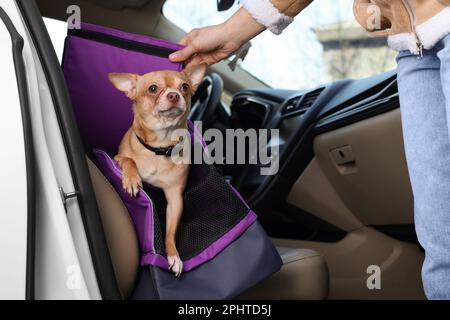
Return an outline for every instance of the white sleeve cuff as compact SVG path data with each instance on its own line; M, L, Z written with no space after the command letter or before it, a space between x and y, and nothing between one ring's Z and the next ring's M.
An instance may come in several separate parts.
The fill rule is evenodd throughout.
M281 34L284 29L291 23L293 22L294 18L288 16L282 13L274 6L270 0L241 0L242 5L257 22L263 25L268 29L275 34Z

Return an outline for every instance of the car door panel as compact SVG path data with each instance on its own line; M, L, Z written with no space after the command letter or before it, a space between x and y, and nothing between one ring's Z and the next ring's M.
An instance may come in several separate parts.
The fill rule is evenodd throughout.
M27 108L26 96L22 96L24 88L19 86L22 75L23 62L21 55L23 40L15 29L7 13L0 6L0 69L2 73L0 77L0 93L2 97L3 114L0 118L0 142L3 150L1 160L3 168L0 172L0 178L2 182L0 186L0 236L0 259L3 263L0 272L0 299L25 299L27 295L27 253L29 249L27 241L28 235L29 211L34 209L28 199L33 197L28 186L31 169L27 164L27 153L33 150L27 148L26 133L24 119L22 112L23 108ZM12 196L20 194L20 198Z

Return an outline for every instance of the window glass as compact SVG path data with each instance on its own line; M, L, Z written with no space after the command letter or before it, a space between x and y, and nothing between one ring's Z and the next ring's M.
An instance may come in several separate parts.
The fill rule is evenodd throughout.
M354 19L352 10L353 0L316 0L301 13L290 26L277 36L267 31L252 40L252 47L241 67L272 87L292 89L308 89L316 87L322 84L345 78L361 78L377 74L395 68L395 52L387 47L386 38L378 38L370 37L365 31ZM238 0L232 8L225 12L217 12L216 0L167 0L162 11L166 17L185 31L222 22L234 13L239 7Z
M67 34L67 22L57 20L48 18L43 19L50 37L56 53L60 62L62 61L62 57L63 55L65 38Z

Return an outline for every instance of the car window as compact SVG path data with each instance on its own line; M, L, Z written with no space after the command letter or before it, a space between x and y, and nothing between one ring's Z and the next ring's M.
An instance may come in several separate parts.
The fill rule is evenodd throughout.
M370 37L357 23L354 19L352 9L353 0L316 0L299 15L295 19L293 23L278 36L267 31L252 40L252 47L241 67L272 87L291 89L308 89L316 87L322 84L346 78L361 78L377 74L395 68L395 52L387 47L386 38L378 38ZM226 12L218 12L216 2L212 1L184 0L185 1L167 0L163 8L163 12L166 17L185 31L222 22L238 9L240 5L236 4Z
M67 23L59 20L48 18L43 18L45 24L53 45L56 53L61 64L64 48L64 44L67 33Z

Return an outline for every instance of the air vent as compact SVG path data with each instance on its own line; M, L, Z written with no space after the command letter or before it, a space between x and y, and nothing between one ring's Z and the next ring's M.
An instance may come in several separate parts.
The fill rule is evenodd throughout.
M241 128L245 130L251 128L255 129L262 128L268 118L270 112L273 107L272 102L258 97L250 96L241 96L234 99L232 103L231 110L231 121L237 128Z
M306 108L306 109L312 106L317 99L319 95L320 95L324 88L320 88L306 94L301 101L299 106L300 110L302 108Z
M297 109L299 102L301 98L302 97L296 97L298 98L294 98L288 101L287 103L284 107L282 111L282 113L283 115L294 111Z
M286 117L301 115L305 113L312 106L319 96L324 89L325 88L320 88L313 91L306 93L305 95L293 98L287 102L282 111L282 115Z

